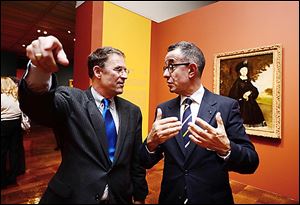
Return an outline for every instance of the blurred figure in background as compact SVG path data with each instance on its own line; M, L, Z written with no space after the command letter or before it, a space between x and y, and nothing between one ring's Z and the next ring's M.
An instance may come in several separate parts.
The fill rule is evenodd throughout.
M21 114L22 112L19 107L18 96L17 97L18 89L17 85L10 77L1 77L1 188L11 184L16 184L16 178L20 173L20 152L19 150L21 146L23 146L22 136L21 119ZM9 160L9 167L7 167L7 157ZM25 173L25 166L24 171Z
M18 165L18 169L17 174L19 175L24 174L26 170L25 161L25 151L23 142L24 138L24 135L28 134L30 130L31 129L25 130L22 127L22 135L20 137L20 142L18 148L18 153L19 157L18 158L19 160ZM18 87L20 80L20 79L14 76L9 76L14 82ZM23 116L24 114L28 119L28 115L27 117L23 112ZM22 116L21 118L21 123L22 121Z

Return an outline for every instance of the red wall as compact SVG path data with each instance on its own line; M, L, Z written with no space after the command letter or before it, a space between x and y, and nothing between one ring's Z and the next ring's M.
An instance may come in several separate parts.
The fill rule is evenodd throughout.
M150 90L149 129L151 129L156 105L175 96L169 93L166 83L162 76L162 68L167 48L169 44L182 40L186 40L196 43L202 50L206 58L206 66L202 78L202 84L213 92L213 70L214 54L281 43L283 48L282 81L282 139L280 140L251 136L260 157L260 164L255 174L251 175L242 175L235 173L231 173L231 178L240 182L254 186L261 189L277 193L299 200L299 96L299 2L257 2L223 2L221 1L158 24L153 22L152 29Z
M25 71L25 69L16 69L16 77L19 79L21 79Z
M76 39L74 51L74 69L73 73L74 82L73 80L74 87L85 89L90 85L89 80L88 73L87 58L90 53L96 48L101 46L102 42L102 32L103 10L103 1L87 1L80 5L76 10L76 27L75 29Z

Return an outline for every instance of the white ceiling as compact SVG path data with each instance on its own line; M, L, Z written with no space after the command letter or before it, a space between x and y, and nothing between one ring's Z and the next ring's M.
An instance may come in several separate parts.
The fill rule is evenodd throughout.
M215 1L110 1L110 2L142 16L158 23L188 12L206 5L217 2ZM77 1L76 3L76 7L77 7L83 3L85 1Z

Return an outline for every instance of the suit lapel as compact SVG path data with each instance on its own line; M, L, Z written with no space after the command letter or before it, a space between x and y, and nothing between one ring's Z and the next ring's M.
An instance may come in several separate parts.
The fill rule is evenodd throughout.
M115 159L113 163L114 164L115 164L119 156L124 143L126 137L126 133L129 120L128 121L129 116L128 109L124 104L120 102L120 98L119 97L115 97L116 108L118 113L119 119L119 129L116 146Z
M180 121L180 96L178 96L174 101L170 101L172 102L168 105L169 113L168 111L168 116L166 116L164 117L174 116L178 118ZM185 155L186 150L185 150L183 138L181 135L181 132L175 136L175 139L178 144L183 155Z
M89 100L87 103L87 110L96 134L96 136L98 143L102 149L102 154L103 152L108 162L111 163L111 162L108 155L108 147L107 149L108 144L105 132L105 124L103 119L101 113L97 107L95 103L95 100L92 95L90 89L88 89L87 92L86 92L89 99Z
M208 123L210 123L217 110L215 106L217 102L216 101L213 97L213 94L209 91L206 88L204 94L199 110L199 111L197 116L202 119ZM190 145L187 147L186 160L187 160L197 145L191 141Z

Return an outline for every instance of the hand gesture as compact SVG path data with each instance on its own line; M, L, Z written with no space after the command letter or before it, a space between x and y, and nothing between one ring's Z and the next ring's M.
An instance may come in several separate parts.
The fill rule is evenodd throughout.
M195 143L200 146L216 152L221 155L226 155L226 154L230 149L230 142L227 136L223 122L219 111L216 115L217 127L216 129L203 120L197 117L195 123L197 124L191 123L189 123L189 130L191 134L190 136L189 134L190 139Z
M47 73L52 73L58 71L57 63L67 66L69 62L64 51L61 43L60 42L56 37L52 36L48 36L44 37L40 37L36 40L32 41L32 43L26 47L26 53L27 57L31 60L32 64Z
M158 145L173 137L177 135L181 129L181 123L178 119L177 117L170 117L162 119L162 112L160 108L158 108L157 111L156 119L152 126L152 128L147 138L147 146L149 150L150 151L154 151Z

